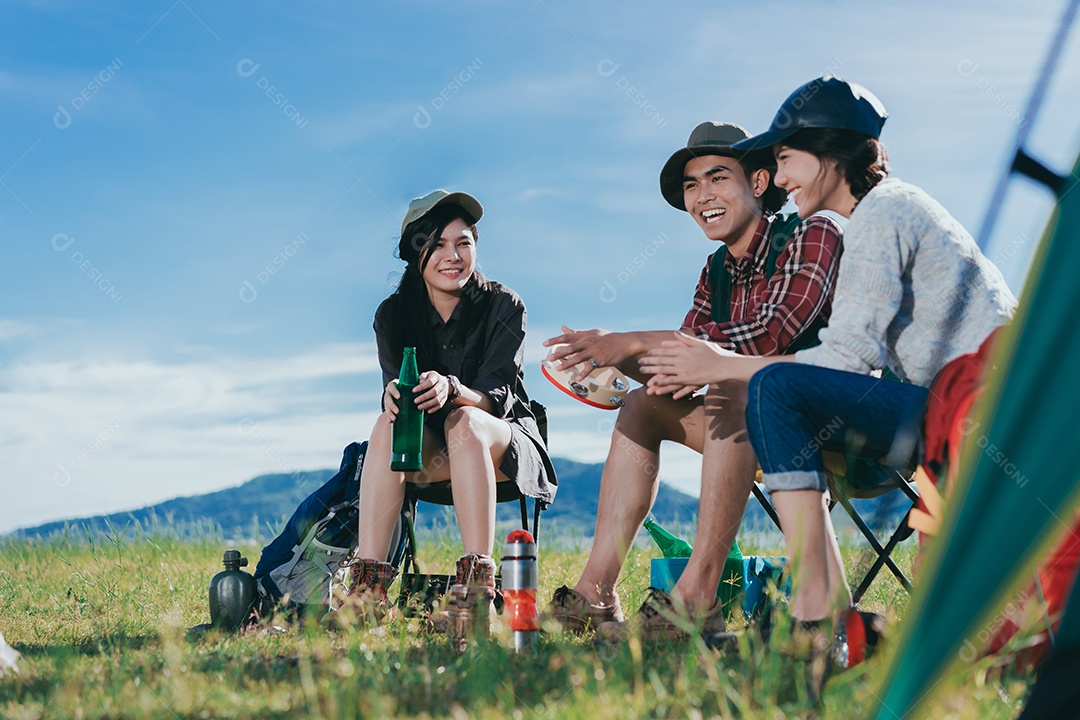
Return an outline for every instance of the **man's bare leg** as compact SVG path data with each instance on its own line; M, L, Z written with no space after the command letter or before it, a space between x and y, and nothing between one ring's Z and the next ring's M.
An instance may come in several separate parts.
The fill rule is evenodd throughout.
M691 616L703 614L712 607L727 556L738 533L753 484L757 467L756 457L747 437L745 421L746 382L732 382L709 388L704 405L705 424L701 490L694 550L683 573L671 593L673 600L684 605Z
M700 397L674 400L669 396L649 396L640 387L627 395L625 406L619 410L608 456L603 468L594 541L586 566L575 590L594 605L610 605L615 599L615 586L630 547L655 499L658 483L659 448L662 440L672 440L701 453L705 426L704 402Z

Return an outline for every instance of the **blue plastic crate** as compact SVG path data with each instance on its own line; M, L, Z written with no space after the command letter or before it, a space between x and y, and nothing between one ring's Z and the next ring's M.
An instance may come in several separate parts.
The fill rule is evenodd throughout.
M766 600L765 589L770 580L775 584L779 584L782 571L786 563L786 557L745 556L742 561L742 573L737 575L726 568L717 595L722 598L726 583L729 588L736 584L735 592L730 594L734 596L742 595L741 604L745 617L752 617L763 608ZM686 567L689 558L653 558L650 565L650 586L670 592ZM790 579L780 588L786 595L790 595Z

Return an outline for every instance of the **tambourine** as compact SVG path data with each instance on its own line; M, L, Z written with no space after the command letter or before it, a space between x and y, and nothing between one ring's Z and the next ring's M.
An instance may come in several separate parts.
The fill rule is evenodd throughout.
M575 366L564 370L558 370L552 361L545 359L541 364L541 370L544 376L566 394L592 407L608 410L618 409L624 405L624 397L629 392L630 386L628 378L615 367L597 367L581 382L576 380L577 370Z

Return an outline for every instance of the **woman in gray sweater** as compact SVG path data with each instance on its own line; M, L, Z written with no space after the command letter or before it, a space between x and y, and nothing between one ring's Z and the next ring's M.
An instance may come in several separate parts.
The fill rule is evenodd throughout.
M687 385L749 380L748 433L782 524L794 575L790 614L808 630L842 629L856 621L873 641L877 619L850 611L851 597L828 511L822 451L839 451L903 468L916 452L929 386L937 372L953 358L977 350L985 337L1012 317L1016 303L999 270L982 254L968 232L942 206L917 187L888 177L887 154L877 138L887 116L879 100L865 88L828 75L797 89L782 106L768 132L739 143L740 150L772 146L778 165L776 184L788 191L802 217L828 210L849 218L830 323L820 334L821 344L789 356L745 358L685 336L666 342L643 359L643 371L651 373L650 392L665 393ZM903 382L875 377L886 369Z

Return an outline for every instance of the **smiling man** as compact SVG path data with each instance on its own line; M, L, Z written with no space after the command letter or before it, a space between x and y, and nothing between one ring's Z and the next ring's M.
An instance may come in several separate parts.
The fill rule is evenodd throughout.
M813 216L799 224L798 218L774 215L785 202L785 194L772 183L774 161L769 154L736 152L730 146L749 135L734 124L708 122L695 127L686 146L673 154L660 173L660 192L671 206L689 213L709 240L722 245L706 262L681 330L745 355L782 355L817 343L817 332L827 321L841 250L842 227L826 216ZM643 637L674 639L685 635L673 618L682 614L708 634L724 630L724 619L716 593L725 560L739 528L756 472L756 459L745 432L745 382L712 387L705 395L690 387L672 387L663 395L647 395L642 387L629 393L619 413L602 476L594 544L585 569L575 588L559 587L552 600L550 614L573 632L624 620L615 587L626 555L656 497L660 442L670 439L703 454L702 481L694 552L672 593L653 592L639 612ZM644 382L637 358L673 335L671 330L620 332L597 330L576 331L563 327L563 334L545 342L562 368L576 366L582 378L596 366L614 366Z

